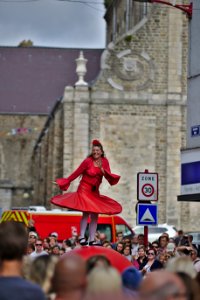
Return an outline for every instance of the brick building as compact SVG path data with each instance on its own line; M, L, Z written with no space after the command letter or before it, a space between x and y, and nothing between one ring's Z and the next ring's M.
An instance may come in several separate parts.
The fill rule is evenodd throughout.
M101 56L101 64L100 71L95 81L87 86L81 86L70 83L65 84L63 95L51 110L51 114L46 119L30 155L32 168L30 172L33 192L31 203L50 206L49 198L59 192L52 182L55 178L69 175L90 151L91 140L95 138L102 140L106 154L110 161L112 171L121 175L121 180L117 186L111 187L104 182L101 192L117 199L123 206L122 215L134 226L136 217L135 210L137 194L137 173L147 169L151 172L159 172L159 222L165 222L175 225L179 228L195 229L200 224L195 204L185 202L177 203L177 196L180 192L180 149L185 147L186 127L187 61L188 37L188 18L183 12L177 9L159 4L152 4L133 2L134 6L130 7L131 1L112 1L108 8L105 17L107 24L107 46ZM88 59L87 67L92 63L83 49L84 56ZM77 186L78 180L70 187L71 191ZM86 76L90 73L89 67Z

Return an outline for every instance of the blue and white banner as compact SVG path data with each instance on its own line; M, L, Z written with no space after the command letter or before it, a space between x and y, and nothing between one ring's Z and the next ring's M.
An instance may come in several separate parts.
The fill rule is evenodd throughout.
M183 195L192 194L196 194L200 193L200 148L193 148L195 149L190 149L182 151L181 154L181 194Z

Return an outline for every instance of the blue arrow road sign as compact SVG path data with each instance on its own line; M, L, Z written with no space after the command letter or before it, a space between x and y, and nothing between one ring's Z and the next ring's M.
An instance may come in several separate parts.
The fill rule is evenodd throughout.
M157 225L157 204L138 204L137 213L137 225Z

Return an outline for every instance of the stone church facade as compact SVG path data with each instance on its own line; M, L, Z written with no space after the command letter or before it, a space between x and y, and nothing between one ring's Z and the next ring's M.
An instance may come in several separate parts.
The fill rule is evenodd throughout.
M114 0L108 8L105 17L107 25L107 45L101 57L101 69L97 79L92 85L67 85L63 90L63 96L57 103L47 119L43 116L26 117L35 125L38 121L37 127L39 131L27 145L26 159L31 168L31 175L28 179L32 185L32 195L30 200L32 205L44 205L48 208L52 208L49 199L59 191L53 182L55 178L68 176L91 151L91 143L92 139L98 139L102 142L106 155L110 162L112 172L122 175L118 185L111 187L104 181L101 190L102 194L109 195L119 201L123 207L122 216L134 227L136 220L135 207L137 203L137 173L146 170L159 173L158 222L172 224L179 228L197 230L200 223L198 216L197 204L177 201L177 196L180 192L180 150L185 147L186 141L187 60L188 42L188 18L181 10L159 4L149 4L132 1ZM78 179L70 186L70 191L74 190L78 184ZM3 195L10 191L8 182ZM21 142L17 151L23 155ZM5 116L1 116L0 120L3 125Z
M96 81L91 87L83 86L66 86L64 92L62 100L55 110L54 118L50 120L48 128L35 148L33 156L33 169L36 199L45 199L45 205L49 204L49 198L59 192L52 182L55 178L68 176L90 152L92 139L100 139L103 144L113 172L121 175L121 180L117 186L109 187L105 181L100 192L110 195L119 201L123 207L122 214L130 224L135 225L136 218L135 207L137 200L137 172L143 172L146 168L150 172L159 172L159 192L158 209L159 223L167 222L179 228L196 229L200 225L195 208L197 204L182 202L177 202L177 196L180 192L180 149L185 147L186 129L187 61L188 37L188 21L187 16L177 9L164 6L157 4L135 3L134 11L138 10L140 17L133 20L130 7L125 5L125 1L113 1L106 14L108 44L101 58L101 71ZM74 190L78 183L78 179L69 189ZM44 184L40 184L41 177Z

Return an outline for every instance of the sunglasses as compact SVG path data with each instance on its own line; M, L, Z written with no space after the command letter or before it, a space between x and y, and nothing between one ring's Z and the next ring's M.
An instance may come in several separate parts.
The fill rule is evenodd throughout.
M147 255L154 255L154 252L148 252Z
M37 246L42 246L42 244L34 244Z

